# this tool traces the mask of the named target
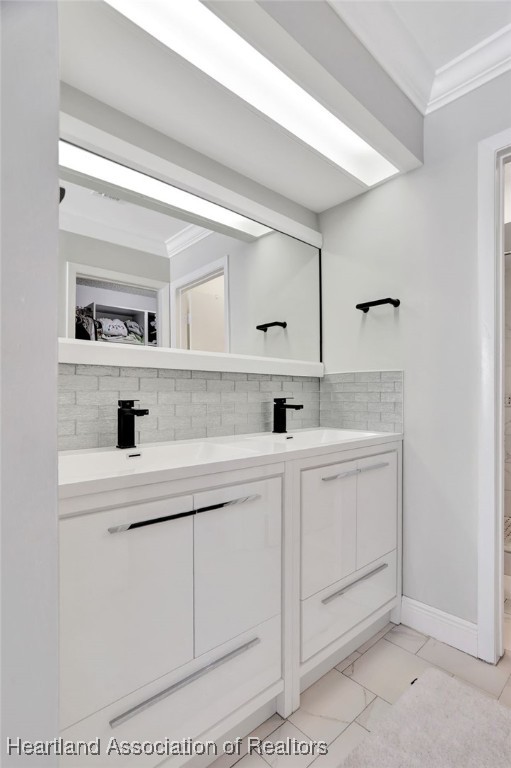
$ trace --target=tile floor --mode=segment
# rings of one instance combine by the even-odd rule
[[[213,763],[211,768],[268,768],[309,768],[337,768],[342,759],[367,736],[376,722],[392,705],[414,680],[429,667],[437,667],[473,686],[511,708],[511,654],[507,653],[495,667],[403,626],[388,624],[385,628],[301,694],[301,707],[286,720],[275,714],[249,735],[273,742],[290,737],[300,740],[326,740],[329,745],[328,755],[318,756],[263,756],[246,754],[232,757],[222,756]]]

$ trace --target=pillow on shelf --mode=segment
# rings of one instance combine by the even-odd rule
[[[124,337],[128,335],[128,331],[125,323],[118,319],[102,318],[98,318],[101,325],[103,335],[108,336],[117,336]]]

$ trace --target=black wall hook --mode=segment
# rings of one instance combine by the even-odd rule
[[[256,326],[256,329],[262,331],[266,333],[268,329],[268,328],[272,327],[277,326],[284,328],[288,327],[287,326],[287,322],[274,321]]]
[[[376,300],[368,302],[357,304],[355,308],[367,313],[371,307],[387,304],[390,304],[396,308],[400,306],[400,299],[385,298],[385,299]]]

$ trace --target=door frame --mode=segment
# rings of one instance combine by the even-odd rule
[[[180,298],[182,293],[189,288],[202,283],[223,273],[224,277],[224,306],[225,352],[230,352],[231,341],[230,334],[230,303],[229,280],[229,257],[227,254],[221,258],[205,265],[170,283],[170,293],[171,337],[170,344],[172,348],[180,348]]]
[[[503,561],[504,443],[503,399],[504,389],[504,343],[505,339],[504,308],[503,207],[503,167],[505,158],[511,157],[511,128],[480,142],[478,148],[478,257],[477,264],[479,293],[478,312],[478,341],[480,360],[479,380],[481,397],[478,414],[478,657],[495,664],[503,653],[503,613],[504,579]]]

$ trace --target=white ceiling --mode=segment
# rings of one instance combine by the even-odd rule
[[[467,0],[463,2],[450,0],[445,0],[433,2],[424,0],[410,2],[406,0],[395,0],[390,3],[413,37],[435,71],[485,39],[493,35],[511,22],[511,4],[505,0]]]

